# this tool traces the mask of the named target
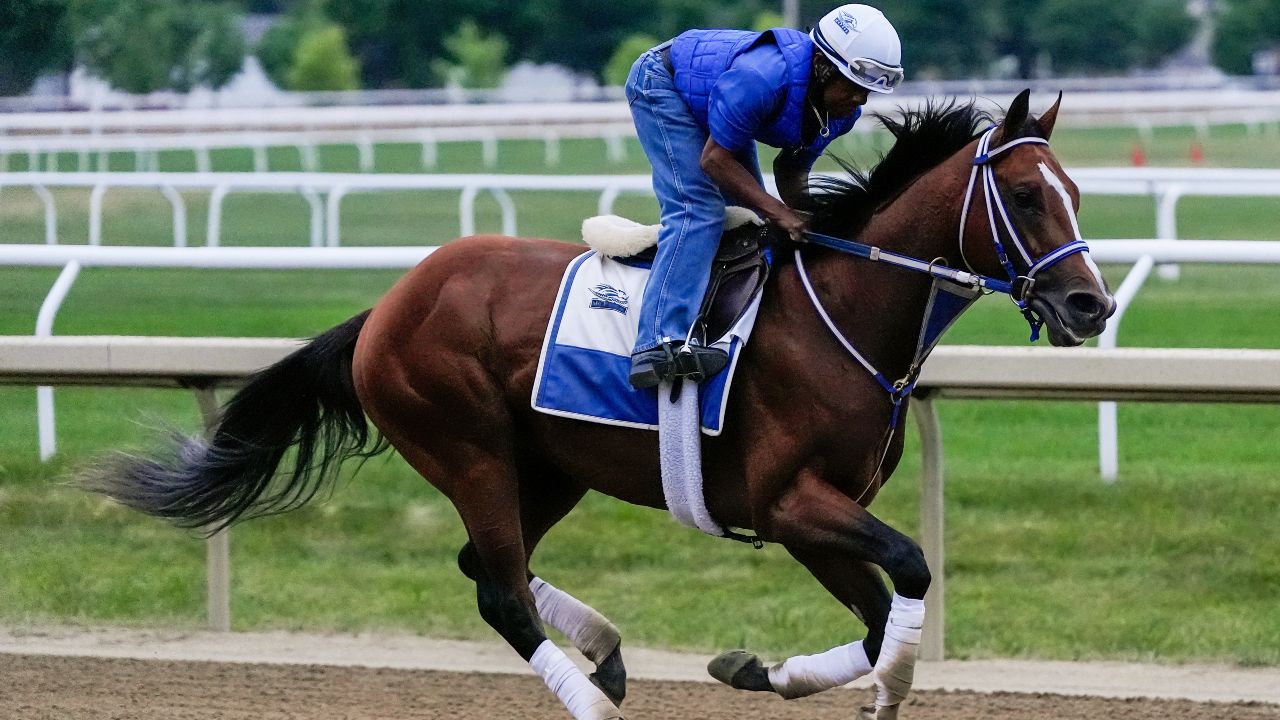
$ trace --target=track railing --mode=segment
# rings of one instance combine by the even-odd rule
[[[476,229],[475,200],[478,193],[489,192],[500,204],[503,231],[513,235],[517,226],[517,206],[503,197],[513,190],[598,193],[597,208],[601,214],[611,213],[620,194],[652,195],[651,178],[643,175],[401,174],[319,173],[0,173],[0,187],[31,187],[45,207],[45,241],[52,244],[58,241],[56,200],[49,188],[90,188],[88,244],[101,245],[105,195],[112,188],[154,189],[164,194],[173,208],[173,245],[185,244],[185,206],[181,191],[210,192],[206,245],[220,245],[223,201],[228,193],[297,193],[312,207],[309,241],[334,247],[341,243],[341,199],[352,193],[400,191],[459,191],[459,234],[471,234]],[[1151,197],[1156,203],[1156,236],[1161,239],[1178,239],[1177,207],[1185,197],[1280,197],[1280,169],[1079,168],[1068,171],[1084,195]],[[775,188],[772,176],[765,176],[767,189]]]
[[[227,269],[406,269],[418,263],[436,247],[334,248],[184,248],[12,245],[0,244],[0,265],[59,267],[63,270],[45,298],[38,314],[36,335],[51,336],[56,315],[83,266]],[[1092,255],[1098,262],[1133,265],[1116,292],[1117,310],[1098,342],[1101,348],[1115,348],[1122,318],[1156,263],[1256,264],[1280,265],[1280,241],[1215,241],[1091,240]],[[1118,433],[1115,402],[1106,401],[1099,405],[1099,465],[1102,478],[1112,483],[1118,474]],[[56,450],[52,388],[39,388],[37,420],[40,456],[48,459]]]
[[[934,579],[926,600],[928,610],[920,656],[926,660],[941,660],[945,653],[944,447],[936,403],[945,398],[1108,400],[1183,402],[1280,403],[1280,350],[994,348],[970,346],[944,346],[937,349],[926,364],[917,387],[914,413],[922,438],[921,544]],[[216,388],[231,386],[300,346],[300,341],[280,339],[91,337],[0,337],[0,383],[167,387],[194,389],[207,427],[216,415]],[[207,554],[207,611],[211,627],[225,631],[231,628],[229,534],[224,531],[210,539]]]

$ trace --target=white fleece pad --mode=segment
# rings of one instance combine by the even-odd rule
[[[583,241],[590,247],[608,257],[629,257],[656,245],[660,225],[646,225],[615,215],[603,215],[584,219],[582,226]],[[742,207],[730,206],[725,209],[724,230],[730,230],[749,223],[757,225],[763,224],[762,220],[752,211]]]

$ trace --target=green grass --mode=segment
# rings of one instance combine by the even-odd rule
[[[940,407],[947,448],[948,647],[952,656],[1198,660],[1280,665],[1280,617],[1273,598],[1280,583],[1280,536],[1274,530],[1280,498],[1272,440],[1280,435],[1280,410],[1263,406],[1125,404],[1120,407],[1121,479],[1112,487],[1097,480],[1095,410],[1087,403],[946,401]],[[197,430],[195,399],[184,391],[58,388],[59,456],[47,465],[36,461],[33,388],[0,388],[0,622],[196,627],[203,622],[203,546],[190,536],[69,489],[60,478],[106,448],[150,446],[160,422]],[[236,629],[395,630],[449,637],[494,637],[474,609],[473,590],[453,565],[463,532],[449,503],[396,457],[374,460],[356,478],[345,477],[329,502],[233,531],[233,603]],[[820,650],[859,636],[858,624],[779,548],[756,551],[680,529],[665,515],[593,495],[548,537],[535,560],[535,571],[601,609],[621,627],[629,643],[713,652],[742,645],[772,654]],[[57,334],[304,336],[320,332],[374,302],[400,273],[363,271],[245,272],[90,269],[83,271],[57,321]],[[1178,283],[1151,280],[1125,319],[1120,344],[1132,346],[1279,347],[1280,268],[1187,267]],[[349,196],[343,203],[345,245],[437,244],[457,235],[456,193],[393,193]],[[308,210],[297,197],[230,195],[222,237],[227,245],[306,244]],[[1186,238],[1273,238],[1280,210],[1274,201],[1187,199],[1178,220]],[[111,190],[107,196],[106,243],[165,245],[171,241],[169,205],[156,193]],[[582,217],[595,211],[594,194],[520,193],[516,197],[521,233],[572,238]],[[57,270],[0,268],[0,334],[28,334]],[[1142,198],[1087,198],[1080,218],[1087,237],[1151,236],[1155,209]],[[1005,299],[982,300],[947,337],[953,343],[1023,344],[1026,328]],[[872,509],[909,534],[918,529],[918,446],[912,429],[905,462]],[[41,205],[27,190],[6,187],[0,197],[0,242],[39,242],[43,239]],[[1064,133],[1055,138],[1066,163],[1095,164],[1126,150],[1132,138],[1122,133]],[[604,161],[601,143],[566,143],[560,172],[644,172],[634,147],[623,167]],[[84,242],[88,192],[58,191],[63,242]],[[542,172],[541,144],[527,143],[502,151],[504,172]],[[478,147],[441,146],[441,171],[479,171]],[[379,148],[379,165],[412,172],[416,147]],[[205,195],[188,195],[191,244],[203,243]],[[1175,161],[1184,138],[1158,130],[1156,153]],[[623,197],[619,211],[652,221],[651,200]],[[249,169],[250,153],[215,153],[215,162]],[[335,149],[323,162],[355,166],[355,154]],[[496,208],[482,204],[481,229],[499,227]],[[1275,165],[1274,150],[1261,146],[1251,159]],[[1245,136],[1222,135],[1222,154]],[[1107,267],[1113,287],[1126,269]],[[272,165],[288,168],[287,150]]]

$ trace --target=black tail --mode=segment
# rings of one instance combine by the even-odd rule
[[[370,457],[388,448],[380,438],[367,451],[371,433],[354,389],[351,371],[355,342],[368,316],[367,311],[318,336],[282,360],[250,377],[246,385],[226,403],[212,440],[175,436],[173,447],[161,457],[147,458],[120,454],[81,477],[82,485],[141,512],[168,519],[180,527],[206,529],[210,534],[240,520],[291,511],[309,502],[333,477],[341,462],[352,457]],[[292,469],[273,484],[277,466],[291,447],[297,447]]]

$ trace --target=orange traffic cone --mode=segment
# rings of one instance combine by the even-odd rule
[[[1193,164],[1200,165],[1204,163],[1205,157],[1204,149],[1201,143],[1197,142],[1193,142],[1190,149],[1190,159]]]
[[[1134,167],[1141,167],[1147,165],[1147,159],[1146,154],[1140,143],[1134,143],[1131,152],[1131,162]]]

